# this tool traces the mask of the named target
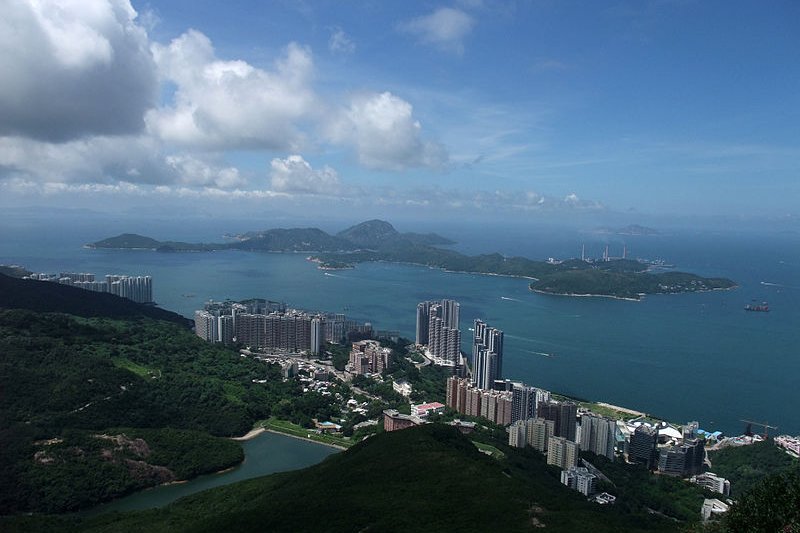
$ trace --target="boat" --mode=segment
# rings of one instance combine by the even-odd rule
[[[761,312],[769,312],[769,306],[767,302],[763,302],[760,304],[747,304],[743,307],[745,311]]]

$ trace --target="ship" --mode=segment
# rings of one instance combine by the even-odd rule
[[[747,304],[743,307],[745,311],[761,312],[769,312],[769,306],[767,302],[763,302],[760,304]]]

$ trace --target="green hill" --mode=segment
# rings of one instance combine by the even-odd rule
[[[26,309],[31,311],[64,313],[84,317],[132,318],[143,317],[172,322],[187,327],[191,326],[191,321],[176,313],[155,307],[134,302],[109,293],[94,292],[53,282],[20,279],[0,274],[0,309]]]
[[[92,248],[117,248],[140,249],[157,249],[162,243],[152,238],[136,234],[127,233],[108,238],[94,243],[86,245]]]
[[[293,228],[289,229],[273,229],[257,232],[251,232],[241,236],[239,241],[229,244],[229,248],[253,251],[270,251],[289,252],[312,251],[318,252],[323,251],[333,251],[354,249],[353,244],[347,240],[332,236],[318,228]]]
[[[256,421],[274,415],[300,424],[314,417],[328,418],[339,411],[332,408],[334,400],[315,393],[303,394],[299,381],[282,381],[278,367],[240,356],[235,350],[201,340],[188,329],[185,317],[118,298],[49,282],[0,278],[0,515],[33,511],[60,512],[83,508],[158,483],[218,470],[243,460],[239,444],[218,437],[245,434]]]
[[[515,457],[514,461],[524,463],[525,469],[492,458],[482,453],[466,438],[450,426],[432,424],[395,432],[378,434],[342,453],[331,456],[322,463],[300,471],[277,474],[215,489],[187,497],[163,509],[96,517],[82,521],[41,521],[36,524],[65,530],[70,527],[89,532],[148,531],[326,531],[330,532],[387,531],[463,531],[467,532],[508,531],[589,531],[600,533],[608,531],[673,531],[675,524],[653,515],[634,515],[588,502],[581,496],[560,484],[557,471],[546,466],[542,458]]]

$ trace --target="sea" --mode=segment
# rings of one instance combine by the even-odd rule
[[[18,264],[36,272],[91,272],[99,276],[107,274],[151,275],[158,305],[189,317],[207,301],[256,297],[285,301],[294,308],[342,313],[382,330],[395,330],[413,340],[417,302],[448,297],[459,301],[464,352],[469,353],[471,322],[478,317],[506,333],[502,376],[566,395],[623,406],[679,423],[698,420],[702,429],[740,435],[749,420],[778,427],[770,433],[800,434],[798,387],[800,383],[800,234],[795,230],[763,229],[747,231],[726,229],[700,230],[690,225],[652,235],[619,235],[611,232],[528,223],[499,225],[453,222],[436,226],[402,227],[404,231],[436,231],[458,242],[452,248],[470,254],[493,252],[536,259],[580,257],[583,248],[588,257],[601,257],[607,245],[611,256],[621,256],[624,246],[629,257],[660,259],[682,271],[734,279],[738,286],[735,290],[687,294],[649,296],[638,302],[596,297],[567,297],[530,292],[527,279],[446,272],[436,268],[386,263],[360,264],[353,270],[322,271],[303,254],[224,251],[197,253],[161,253],[145,250],[93,250],[82,245],[129,231],[164,240],[220,242],[225,234],[281,226],[273,223],[212,217],[175,220],[165,218],[32,212],[0,217],[0,264]],[[767,302],[771,312],[746,312],[745,304]],[[333,231],[347,227],[342,224],[322,229]]]

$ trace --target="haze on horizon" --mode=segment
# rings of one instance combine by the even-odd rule
[[[87,0],[66,2],[12,0],[0,22],[0,208],[10,212],[75,208],[114,215],[227,213],[315,220],[493,219],[499,221],[657,221],[668,215],[688,219],[754,217],[798,225],[800,130],[799,4],[792,2],[619,1],[598,3],[467,0],[439,3],[250,2]]]

